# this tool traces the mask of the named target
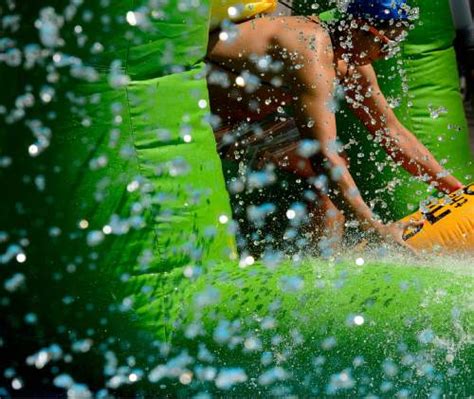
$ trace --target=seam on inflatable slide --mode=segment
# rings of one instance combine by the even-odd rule
[[[128,86],[124,86],[125,94],[127,105],[128,114],[130,130],[130,137],[132,141],[135,155],[136,165],[140,174],[144,173],[141,167],[140,157],[136,148],[135,131],[134,125],[132,120],[131,105],[129,97],[129,93]],[[161,261],[161,254],[159,250],[158,241],[158,236],[156,231],[153,227],[152,232],[154,239],[154,254],[158,254],[159,261]],[[130,49],[130,40],[127,40],[127,48],[125,60],[125,72],[128,76],[128,72]],[[166,323],[162,323],[163,334],[165,338],[165,341],[167,341],[169,337],[169,332]],[[162,316],[166,314],[165,301],[161,299],[161,304],[160,304]],[[135,0],[131,0],[132,10],[135,6]]]
[[[209,39],[210,22],[211,18],[211,6],[210,2],[213,0],[207,0],[208,12],[206,23],[206,29],[207,35],[206,33],[205,49],[206,53],[202,59],[198,62],[202,62],[205,61],[205,57],[206,58]]]

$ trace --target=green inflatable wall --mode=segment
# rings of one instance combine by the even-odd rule
[[[2,214],[2,314],[1,328],[2,392],[21,395],[60,394],[105,397],[111,393],[135,396],[189,397],[276,396],[414,396],[469,395],[473,393],[473,271],[462,267],[421,266],[375,261],[356,266],[353,259],[339,262],[297,259],[239,263],[235,258],[234,225],[213,136],[207,119],[209,111],[203,64],[207,40],[208,6],[197,2],[158,4],[125,0],[63,4],[51,0],[46,11],[43,5],[20,4],[14,12],[22,16],[22,29],[8,33],[15,43],[1,42],[5,53],[40,41],[47,50],[49,42],[35,31],[59,14],[64,17],[60,31],[66,45],[51,46],[31,69],[12,61],[0,63],[1,75],[7,90],[2,91],[1,145],[4,156],[2,175],[9,212]],[[29,96],[17,98],[24,93],[33,92],[37,101],[30,106]],[[56,94],[50,99],[46,85],[54,88]],[[94,39],[80,38],[87,33]]]
[[[106,348],[115,346],[116,354],[124,352],[126,337],[137,344],[142,342],[140,328],[129,327],[128,312],[152,327],[154,339],[170,340],[168,310],[185,265],[197,267],[235,257],[235,247],[230,220],[231,212],[213,136],[207,120],[207,92],[202,59],[207,42],[207,5],[191,4],[187,10],[177,10],[173,2],[161,10],[165,18],[156,18],[150,27],[134,27],[129,12],[136,11],[137,18],[142,15],[135,1],[124,0],[111,3],[90,1],[68,7],[58,0],[43,4],[20,4],[12,11],[21,16],[21,30],[12,33],[12,43],[4,42],[6,52],[18,49],[26,54],[33,42],[46,53],[25,71],[23,63],[0,63],[3,86],[1,105],[6,109],[1,122],[2,151],[10,162],[3,172],[10,212],[2,214],[2,225],[7,231],[4,262],[10,265],[1,271],[6,290],[6,314],[5,359],[12,359],[8,366],[18,371],[30,393],[41,393],[42,379],[54,380],[54,373],[42,367],[36,376],[24,359],[57,343],[65,356],[76,341],[95,342],[83,357],[60,369],[88,381],[91,387],[105,386],[105,376],[100,370]],[[63,39],[66,45],[54,44],[50,48],[41,42],[41,23],[47,28],[50,20],[61,26],[57,40]],[[21,96],[26,90],[37,100],[30,107],[22,106]],[[135,345],[130,355],[148,354]],[[76,32],[94,36],[90,41]],[[54,98],[43,97],[54,89]],[[98,366],[86,367],[93,360]]]

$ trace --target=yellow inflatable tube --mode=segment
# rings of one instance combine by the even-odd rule
[[[425,220],[423,227],[410,228],[405,231],[404,238],[409,245],[414,248],[419,250],[438,251],[442,253],[457,252],[470,252],[474,253],[474,183],[471,184],[450,194],[450,195],[431,204],[413,214],[403,218],[401,222]]]
[[[223,20],[229,20],[233,22],[238,22],[249,19],[259,14],[273,12],[276,8],[278,4],[277,0],[242,0],[238,1],[234,0],[211,0],[211,15],[210,30],[217,28]]]

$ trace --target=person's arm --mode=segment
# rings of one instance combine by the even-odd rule
[[[409,247],[402,237],[404,229],[408,226],[420,224],[410,222],[402,224],[384,224],[380,222],[371,209],[365,202],[359,191],[353,178],[350,173],[345,160],[336,148],[336,122],[334,113],[330,106],[333,99],[333,93],[335,77],[335,73],[331,62],[322,62],[322,54],[318,62],[319,73],[306,77],[309,81],[297,94],[299,100],[295,107],[295,116],[300,133],[305,137],[319,140],[320,150],[316,158],[325,165],[329,175],[335,183],[339,192],[347,204],[352,210],[364,229],[375,231],[382,237],[405,247]],[[306,72],[298,70],[301,74]]]
[[[348,102],[355,114],[372,134],[380,139],[380,143],[393,160],[398,163],[411,174],[431,184],[441,191],[449,193],[463,187],[462,183],[443,168],[424,145],[407,129],[400,123],[381,91],[372,65],[358,66],[352,75],[346,82],[348,89],[346,93]]]

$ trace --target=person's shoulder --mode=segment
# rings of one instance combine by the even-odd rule
[[[312,24],[314,31],[317,36],[319,40],[320,44],[332,46],[331,37],[327,28],[324,23],[323,24],[318,16],[306,16],[300,18],[305,18],[308,22]]]
[[[316,36],[316,49],[320,55],[325,55],[332,63],[334,55],[333,50],[333,46],[330,33],[325,26],[320,20],[317,16],[306,17],[314,23],[314,27]]]

